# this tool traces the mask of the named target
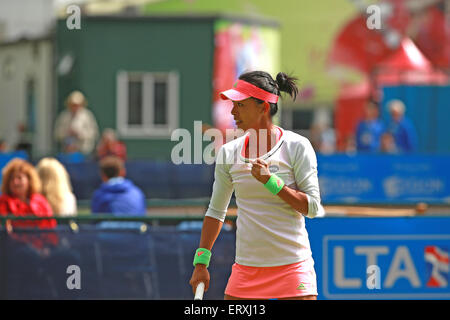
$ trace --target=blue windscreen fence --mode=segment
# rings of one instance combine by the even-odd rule
[[[8,233],[0,228],[0,299],[193,299],[192,291],[188,283],[193,271],[192,260],[200,238],[199,223],[187,224],[176,226],[149,227],[144,233],[142,226],[86,225],[81,224],[78,233],[63,225],[52,231],[33,230]],[[449,255],[450,245],[450,217],[364,218],[338,218],[328,217],[306,220],[317,277],[319,299],[450,299]],[[221,300],[234,262],[236,233],[224,228],[216,241],[210,266],[211,284],[209,291],[205,293],[205,299]],[[75,267],[78,271],[79,288],[74,286]]]
[[[161,227],[142,233],[139,228],[110,228],[82,225],[78,233],[73,233],[69,227],[61,226],[50,232],[36,230],[23,232],[17,231],[11,235],[0,231],[0,299],[192,299],[192,290],[188,283],[193,269],[192,260],[199,241],[199,231],[180,231],[173,227]],[[215,280],[207,294],[211,298],[222,299],[225,285],[231,270],[231,266],[234,256],[235,237],[234,232],[223,231],[214,250],[218,253],[212,258],[211,275]],[[69,289],[70,285],[70,266],[76,266],[80,272],[80,288]]]

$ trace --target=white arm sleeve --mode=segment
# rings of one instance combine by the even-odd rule
[[[205,216],[208,216],[224,222],[228,206],[233,192],[233,188],[232,181],[229,171],[230,166],[224,159],[224,151],[222,146],[219,150],[216,160],[213,188],[212,194],[208,209],[206,212]]]
[[[296,183],[300,191],[306,194],[308,201],[308,212],[307,217],[311,218],[323,216],[326,214],[321,203],[318,178],[317,163],[316,155],[312,146],[309,140],[305,139],[305,143],[298,143],[295,149],[294,163],[293,166]]]

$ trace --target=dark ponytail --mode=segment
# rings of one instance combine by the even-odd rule
[[[295,82],[297,78],[289,76],[282,72],[278,73],[275,81],[269,73],[262,71],[253,71],[242,74],[239,79],[250,83],[264,90],[277,95],[280,96],[282,92],[286,92],[295,100],[298,93],[298,88]],[[277,103],[269,103],[270,107],[270,115],[272,116],[276,114],[278,110]],[[258,99],[254,98],[259,103],[263,103],[263,101]]]
[[[295,77],[292,77],[282,72],[279,72],[276,77],[276,81],[278,85],[280,91],[282,91],[287,93],[293,98],[294,102],[296,98],[298,93],[298,88],[296,84],[295,83],[296,80],[299,80]]]

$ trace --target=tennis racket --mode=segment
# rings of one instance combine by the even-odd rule
[[[200,282],[197,286],[194,298],[194,300],[203,300],[203,297],[205,286],[204,282]]]

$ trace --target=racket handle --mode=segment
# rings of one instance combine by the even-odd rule
[[[204,282],[200,282],[197,286],[194,298],[194,300],[202,300],[203,298],[203,297],[205,286]]]

